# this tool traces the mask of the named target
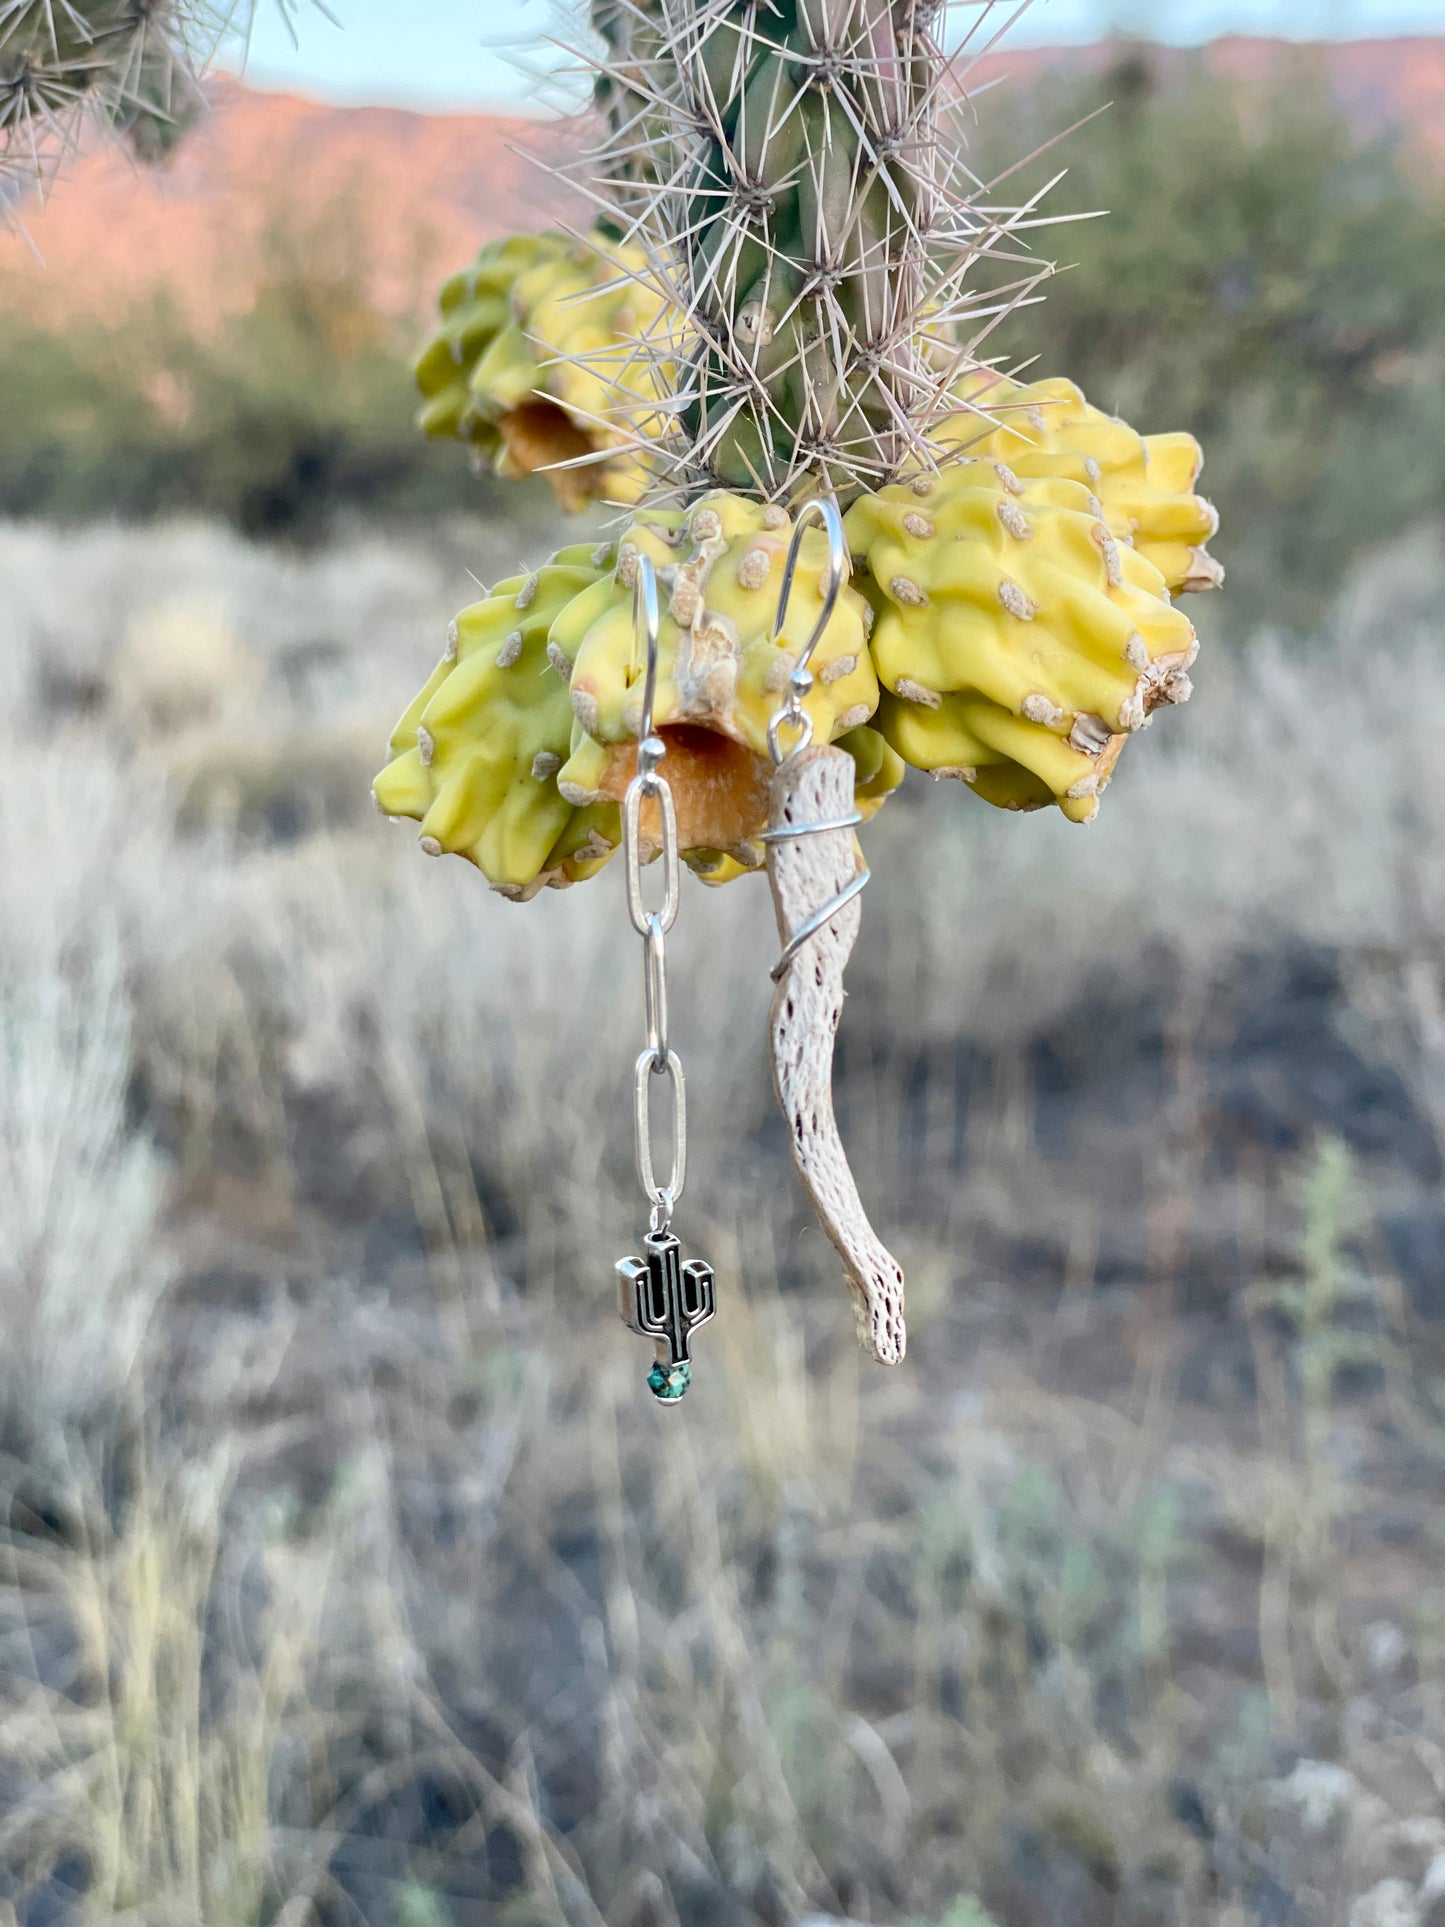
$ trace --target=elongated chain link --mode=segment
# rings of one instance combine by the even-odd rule
[[[636,773],[626,792],[623,809],[623,843],[628,915],[643,944],[646,1046],[636,1061],[634,1085],[635,1156],[640,1183],[651,1205],[653,1234],[666,1232],[684,1187],[686,1168],[685,1085],[681,1062],[669,1043],[665,937],[675,922],[679,905],[681,872],[676,812],[671,790],[660,770],[667,750],[653,726],[659,647],[659,607],[655,573],[650,559],[639,555],[634,593],[634,624],[646,655]],[[671,1168],[666,1184],[658,1181],[653,1159],[651,1101],[654,1077],[666,1076],[672,1097]],[[642,823],[643,802],[650,799],[657,803],[661,827],[662,902],[656,909],[648,907],[643,891],[644,845]]]

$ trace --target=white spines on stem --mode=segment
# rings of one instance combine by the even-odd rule
[[[145,162],[163,158],[205,106],[200,80],[223,44],[245,43],[251,27],[254,0],[0,0],[0,211],[26,193],[45,187],[62,161],[80,146],[90,128],[120,138]],[[296,0],[276,0],[289,17]]]
[[[589,159],[593,196],[618,209],[618,230],[641,245],[649,276],[672,300],[677,324],[651,348],[676,371],[669,437],[656,449],[670,485],[688,495],[718,485],[777,500],[826,486],[846,495],[890,479],[908,461],[948,459],[930,443],[930,424],[949,411],[948,384],[975,361],[985,335],[1048,271],[1018,239],[1033,210],[996,206],[969,174],[952,139],[962,95],[954,66],[933,34],[939,8],[925,0],[598,0],[593,13],[607,46],[597,97],[610,107],[608,137]]]

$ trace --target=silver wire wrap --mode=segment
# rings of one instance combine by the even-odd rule
[[[653,716],[659,653],[659,609],[656,578],[651,559],[639,555],[633,602],[634,627],[644,647],[644,683],[635,775],[626,791],[623,808],[624,869],[629,920],[643,942],[646,1045],[636,1062],[634,1081],[634,1141],[638,1178],[652,1208],[652,1233],[666,1233],[684,1186],[686,1169],[685,1083],[681,1063],[669,1044],[665,938],[676,920],[680,895],[680,866],[676,812],[671,790],[660,768],[666,753],[663,741],[654,733]],[[658,1183],[652,1155],[651,1102],[652,1078],[666,1075],[672,1093],[672,1163],[667,1184]],[[647,797],[657,800],[661,822],[662,904],[650,910],[643,895],[642,804]]]
[[[812,745],[814,725],[803,704],[815,683],[809,663],[832,617],[850,573],[850,562],[841,515],[833,495],[811,498],[797,512],[783,576],[774,626],[775,635],[783,631],[806,527],[811,519],[822,521],[829,543],[822,611],[789,676],[787,698],[769,722],[768,745],[776,769]],[[775,983],[783,976],[802,948],[866,887],[872,873],[865,863],[853,880],[794,931],[770,973]],[[760,836],[767,845],[859,825],[863,819],[856,811],[820,822],[772,827]],[[782,748],[783,729],[797,731],[797,739],[786,753]]]

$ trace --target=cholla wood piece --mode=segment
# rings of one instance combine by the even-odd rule
[[[902,1269],[876,1236],[862,1204],[837,1127],[832,1092],[833,1042],[842,1013],[844,971],[860,930],[861,903],[856,895],[801,947],[780,978],[771,1011],[770,1034],[775,1089],[789,1127],[794,1163],[823,1227],[844,1262],[860,1343],[880,1363],[900,1363],[905,1352]],[[786,946],[802,925],[857,878],[858,858],[851,827],[769,843],[767,863],[782,944]],[[854,808],[854,764],[845,751],[817,745],[788,760],[773,776],[769,827],[776,829],[849,817]]]

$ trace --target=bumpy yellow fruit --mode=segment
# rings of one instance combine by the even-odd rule
[[[555,261],[564,247],[560,236],[518,236],[486,245],[471,266],[447,279],[437,300],[442,324],[421,350],[413,365],[414,377],[424,399],[416,422],[427,435],[466,440],[489,460],[501,451],[501,436],[494,423],[471,408],[471,377],[481,356],[512,321],[510,294],[519,277],[545,261]]]
[[[644,668],[632,617],[638,556],[648,555],[657,571],[662,615],[654,724],[668,749],[664,770],[676,801],[683,854],[703,876],[718,878],[761,866],[771,770],[768,724],[784,700],[788,677],[822,610],[827,543],[821,529],[806,529],[784,625],[776,632],[777,606],[793,524],[784,509],[714,492],[683,513],[660,513],[635,523],[622,538],[615,574],[577,597],[553,624],[549,649],[559,673],[568,677],[576,721],[569,758],[558,779],[561,795],[581,807],[621,797],[634,771]],[[846,586],[811,661],[815,684],[806,704],[819,743],[849,736],[869,720],[878,702],[878,684],[866,646],[871,610],[855,589]],[[871,735],[850,744],[860,765],[860,806],[871,811],[901,779],[902,770]]]
[[[606,862],[620,838],[619,811],[611,801],[579,809],[560,795],[556,779],[569,750],[573,719],[566,686],[549,665],[546,638],[557,613],[615,565],[615,547],[608,545],[565,548],[533,574],[510,578],[454,619],[443,659],[396,726],[390,742],[391,759],[373,786],[378,805],[386,814],[420,821],[422,848],[428,853],[466,856],[502,893],[525,900],[546,884],[557,888],[592,875]]]
[[[1025,484],[1000,465],[975,461],[858,499],[845,518],[851,549],[868,571],[869,592],[879,613],[870,647],[885,692],[874,725],[907,763],[961,780],[993,804],[1021,810],[1057,804],[1075,822],[1091,821],[1123,743],[1158,704],[1186,701],[1197,645],[1192,625],[1169,601],[1162,576],[1150,561],[1115,538],[1085,485],[1058,479]]]
[[[565,508],[576,511],[598,496],[634,502],[648,483],[645,468],[631,450],[656,436],[646,410],[662,391],[667,372],[641,344],[654,333],[665,304],[640,278],[645,264],[638,250],[606,242],[576,243],[558,234],[543,234],[490,243],[469,269],[447,281],[440,296],[442,327],[419,355],[414,374],[426,400],[417,420],[426,433],[466,440],[504,476],[521,477],[542,470]],[[586,460],[609,447],[618,452],[608,460]]]
[[[1203,546],[1217,531],[1218,517],[1213,505],[1194,491],[1204,460],[1198,442],[1185,432],[1141,437],[1130,425],[1091,406],[1073,382],[1054,378],[1020,387],[990,373],[974,375],[955,389],[970,406],[929,429],[939,446],[956,448],[974,459],[1001,461],[1022,480],[1069,479],[1083,484],[1097,499],[1112,533],[1158,567],[1171,594],[1210,589],[1222,582],[1224,572]]]

